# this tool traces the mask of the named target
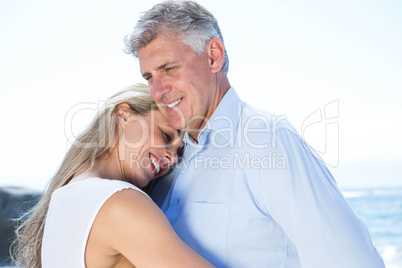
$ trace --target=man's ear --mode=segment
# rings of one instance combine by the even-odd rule
[[[126,126],[129,120],[129,117],[132,116],[132,112],[129,105],[126,103],[121,103],[123,104],[119,104],[116,110],[115,114],[117,122],[124,127]]]
[[[212,72],[215,73],[220,72],[224,63],[225,52],[223,42],[218,38],[212,38],[207,44],[206,52],[207,52],[210,67]]]

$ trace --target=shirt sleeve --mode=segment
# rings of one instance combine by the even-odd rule
[[[255,193],[260,202],[263,211],[280,225],[287,236],[296,247],[302,267],[363,267],[367,268],[374,267],[385,267],[382,259],[373,245],[366,225],[353,211],[338,188],[334,179],[320,157],[302,140],[300,136],[288,129],[282,129],[275,132],[276,136],[269,149],[265,151],[266,157],[274,158],[273,165],[269,168],[261,169],[261,175],[255,188]]]

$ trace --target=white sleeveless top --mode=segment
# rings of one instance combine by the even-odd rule
[[[97,178],[91,178],[66,185],[56,190],[52,195],[46,219],[42,244],[42,249],[41,260],[43,268],[85,268],[85,250],[89,234],[97,214],[107,199],[115,193],[124,189],[131,188],[142,192],[139,188],[127,182]]]

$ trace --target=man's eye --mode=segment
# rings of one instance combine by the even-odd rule
[[[166,68],[165,71],[168,72],[169,72],[175,69],[177,67],[168,67],[170,68]]]

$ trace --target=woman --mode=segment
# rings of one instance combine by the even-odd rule
[[[60,167],[37,206],[30,212],[27,220],[18,228],[15,252],[17,262],[28,267],[97,267],[212,267],[208,263],[189,248],[177,237],[164,215],[148,196],[137,187],[145,187],[151,180],[166,174],[171,166],[176,163],[179,152],[183,146],[178,132],[169,125],[167,120],[156,108],[145,85],[138,84],[109,98],[104,110],[99,112],[92,124],[79,136],[67,153]]]

